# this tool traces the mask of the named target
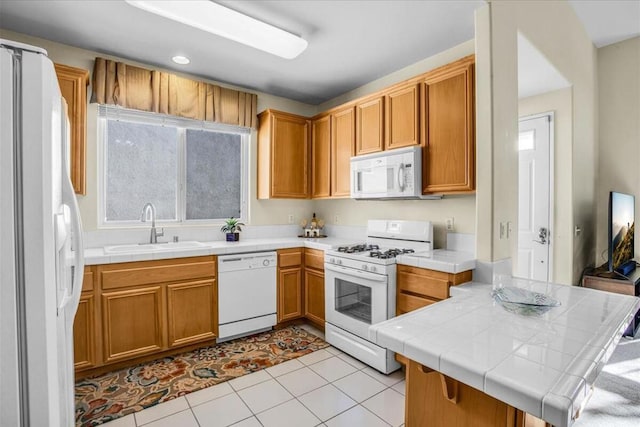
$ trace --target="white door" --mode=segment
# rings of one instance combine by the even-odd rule
[[[553,117],[551,113],[540,116],[521,119],[519,123],[519,173],[518,254],[516,276],[541,281],[550,281],[550,240],[551,184],[551,130],[553,126]]]

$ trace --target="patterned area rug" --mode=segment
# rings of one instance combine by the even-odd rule
[[[76,426],[95,426],[195,391],[290,360],[329,346],[326,342],[302,328],[292,326],[247,337],[178,355],[164,358],[77,382],[75,386],[76,412]]]

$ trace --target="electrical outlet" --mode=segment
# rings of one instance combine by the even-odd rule
[[[453,231],[454,229],[454,218],[452,217],[450,217],[446,219],[446,230],[449,231]]]
[[[294,222],[294,216],[293,214],[289,214],[288,217],[288,222],[289,224],[293,224]]]
[[[335,215],[334,218],[334,224],[339,224],[340,217],[338,216],[340,215]]]

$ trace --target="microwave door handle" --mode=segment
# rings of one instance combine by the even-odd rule
[[[404,164],[400,164],[398,171],[397,177],[398,179],[398,184],[400,191],[404,191],[406,186],[405,179],[405,166]]]

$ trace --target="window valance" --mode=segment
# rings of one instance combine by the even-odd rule
[[[257,128],[257,95],[238,91],[156,70],[149,70],[119,62],[97,57],[94,66],[91,102],[110,105],[116,105],[127,108],[172,115],[193,119],[209,121],[252,128]]]

